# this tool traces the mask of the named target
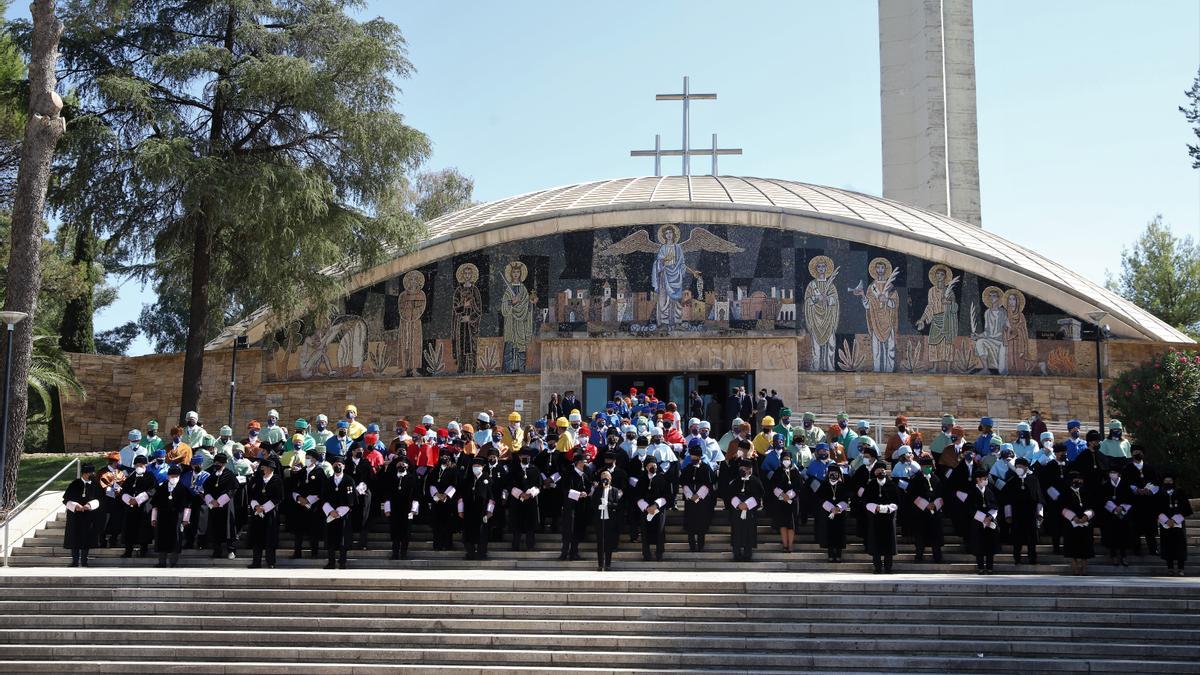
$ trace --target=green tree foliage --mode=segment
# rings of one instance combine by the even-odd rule
[[[1107,287],[1171,325],[1193,335],[1200,333],[1200,247],[1190,236],[1180,239],[1172,233],[1170,227],[1164,224],[1161,216],[1156,216],[1148,225],[1131,249],[1122,250],[1122,274],[1115,280],[1109,279]]]
[[[1192,159],[1192,167],[1200,170],[1200,74],[1198,74],[1191,88],[1184,93],[1188,100],[1188,104],[1179,108],[1192,128],[1198,142],[1194,145],[1188,144],[1188,151]]]
[[[1148,460],[1160,467],[1170,467],[1179,472],[1180,481],[1193,488],[1200,487],[1200,458],[1195,440],[1200,436],[1200,353],[1192,351],[1172,351],[1130,370],[1115,378],[1108,390],[1107,395],[1116,417],[1122,419],[1132,433],[1135,442],[1144,446]]]
[[[134,339],[139,335],[139,329],[136,323],[131,321],[111,329],[95,334],[95,343],[96,353],[107,355],[125,355]]]
[[[74,194],[73,210],[92,213],[94,226],[113,240],[142,279],[171,288],[186,285],[188,307],[182,411],[199,400],[204,344],[213,330],[212,297],[250,298],[277,307],[309,307],[332,302],[340,293],[342,276],[379,262],[390,247],[408,245],[422,234],[421,222],[408,210],[385,208],[395,203],[394,190],[428,154],[429,142],[394,110],[398,82],[412,71],[398,27],[381,19],[357,20],[362,3],[348,0],[234,0],[200,3],[75,0],[62,11],[67,28],[62,45],[65,76],[80,98],[80,115],[108,133],[109,151],[75,167],[98,184]],[[333,265],[337,274],[321,273]]]

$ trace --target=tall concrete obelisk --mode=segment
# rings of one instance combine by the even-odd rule
[[[879,0],[883,181],[883,196],[941,213],[981,226],[973,31],[972,0]]]

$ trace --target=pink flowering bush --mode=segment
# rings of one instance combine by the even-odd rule
[[[1171,467],[1178,471],[1181,482],[1193,488],[1200,487],[1200,353],[1172,351],[1125,372],[1111,382],[1106,395],[1114,417],[1121,419],[1132,442],[1139,443],[1144,447],[1148,460],[1160,468]]]

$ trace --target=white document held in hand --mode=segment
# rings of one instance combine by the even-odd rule
[[[1057,489],[1053,487],[1049,487],[1047,490],[1047,495],[1053,500],[1057,500],[1061,493]]]
[[[573,501],[578,501],[583,494],[582,492],[573,489],[569,489],[567,495],[567,497]]]
[[[216,501],[219,507],[224,507],[230,502],[230,498],[228,494],[222,494]]]
[[[382,507],[383,513],[386,515],[390,515],[391,511],[391,500],[387,500],[383,502]]]

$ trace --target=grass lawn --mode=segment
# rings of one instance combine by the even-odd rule
[[[38,454],[24,453],[21,458],[17,483],[17,501],[22,500],[43,484],[48,479],[74,458],[80,457],[99,466],[106,462],[101,454],[77,454],[55,453]],[[71,470],[64,473],[62,477],[53,484],[50,489],[64,489],[76,476],[75,470]]]

